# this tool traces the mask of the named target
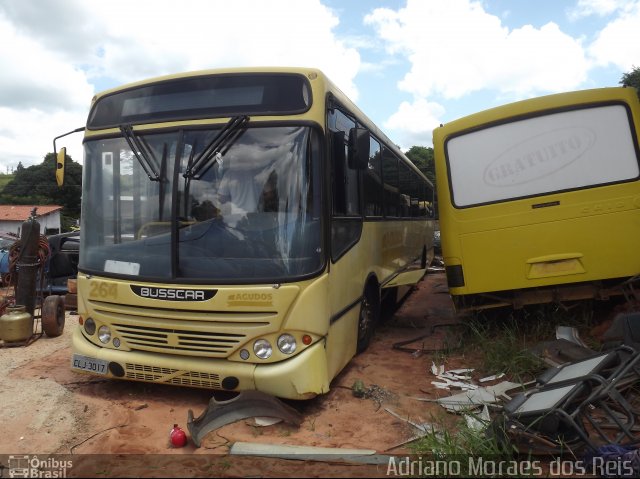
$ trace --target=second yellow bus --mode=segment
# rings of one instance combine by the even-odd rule
[[[638,134],[640,122],[640,103],[635,88],[604,88],[544,96],[501,106],[456,120],[433,131],[442,250],[449,288],[458,310],[505,306],[519,307],[526,304],[590,298],[602,298],[622,292],[620,286],[640,272],[640,199]]]

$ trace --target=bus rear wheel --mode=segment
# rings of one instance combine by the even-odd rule
[[[379,319],[380,311],[378,299],[374,293],[372,288],[370,287],[365,290],[361,303],[358,326],[357,353],[360,353],[367,349],[370,343]]]

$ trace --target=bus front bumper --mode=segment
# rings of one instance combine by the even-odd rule
[[[226,360],[135,351],[122,351],[99,347],[88,341],[83,335],[80,328],[75,327],[72,338],[72,348],[71,369],[77,372],[119,379],[229,391],[258,390],[278,397],[290,399],[307,399],[329,391],[327,360],[323,341],[318,342],[292,358],[276,363],[266,364],[242,363]]]

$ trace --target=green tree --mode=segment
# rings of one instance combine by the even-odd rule
[[[435,184],[435,165],[433,148],[429,147],[416,146],[412,146],[405,154],[420,170],[428,178]]]
[[[80,216],[80,207],[82,176],[82,166],[74,161],[67,154],[65,170],[65,185],[61,188],[57,186],[55,177],[56,163],[56,157],[54,153],[47,153],[42,164],[29,166],[16,169],[15,178],[5,186],[0,195],[0,203],[9,204],[26,204],[41,205],[54,204],[62,206],[63,230],[68,230],[70,225]]]
[[[633,66],[631,71],[623,74],[620,82],[618,83],[627,87],[635,87],[640,97],[640,67]]]

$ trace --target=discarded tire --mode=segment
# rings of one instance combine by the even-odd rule
[[[45,334],[49,337],[56,337],[61,335],[64,329],[65,319],[65,308],[64,297],[56,295],[52,295],[45,298],[42,308],[42,328]]]

